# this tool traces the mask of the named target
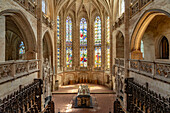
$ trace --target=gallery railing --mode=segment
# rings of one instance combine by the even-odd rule
[[[122,58],[115,58],[115,65],[120,67],[124,67],[125,63],[124,59]]]
[[[149,90],[147,85],[145,86],[139,84],[135,82],[133,78],[126,78],[125,81],[125,92],[127,95],[127,111],[131,113],[169,113],[170,111],[170,98],[166,98],[155,92],[151,90]]]
[[[17,61],[12,61],[0,62],[0,84],[7,81],[18,78],[19,77],[31,74],[32,73],[34,73],[39,71],[38,66],[38,61],[40,60],[21,60]]]
[[[33,83],[28,85],[23,88],[21,88],[17,91],[16,91],[13,93],[5,97],[4,99],[0,100],[0,113],[26,113],[24,112],[29,113],[36,113],[41,112],[41,101],[42,87],[42,83],[43,83],[41,79],[35,79]]]
[[[166,83],[170,83],[170,63],[166,62],[154,61],[138,60],[133,59],[129,59],[129,71],[135,72],[149,77],[155,79],[166,82]],[[123,58],[115,58],[115,66],[120,67],[122,67],[123,68],[125,64],[125,62]]]
[[[36,4],[29,0],[13,0],[16,2],[28,11],[33,15],[36,17]]]
[[[132,17],[133,16],[145,7],[153,1],[155,0],[131,0],[130,9],[130,17]]]
[[[130,59],[129,62],[129,70],[140,74],[143,74],[151,78],[163,81],[167,83],[170,83],[170,63],[166,62],[151,61],[139,60],[134,60]]]

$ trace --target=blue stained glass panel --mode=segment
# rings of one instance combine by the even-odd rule
[[[21,55],[25,54],[25,47],[23,42],[22,40],[19,46],[19,54]]]

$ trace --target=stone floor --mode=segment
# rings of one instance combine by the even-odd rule
[[[60,87],[60,89],[59,90],[54,92],[53,95],[53,100],[55,104],[55,112],[58,113],[58,112],[63,113],[110,113],[108,112],[113,113],[113,102],[115,99],[115,93],[111,90],[110,90],[106,87],[100,85],[88,84],[87,85],[89,86],[92,98],[96,101],[94,105],[94,108],[84,109],[86,108],[72,108],[72,100],[77,94],[77,90],[80,84],[76,84],[78,85],[69,85]]]

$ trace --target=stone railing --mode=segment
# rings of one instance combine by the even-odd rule
[[[44,23],[48,26],[46,27],[51,27],[49,28],[53,29],[53,24],[55,23],[48,18],[50,17],[48,17],[42,12],[43,13],[42,18],[43,23]]]
[[[36,17],[36,4],[29,0],[12,0],[16,2],[28,11]]]
[[[130,58],[129,63],[129,70],[132,71],[142,74],[146,75],[152,78],[156,79],[170,83],[170,63],[164,62],[153,61],[137,60],[131,60]]]
[[[124,67],[125,62],[123,58],[115,58],[115,65],[120,67]]]
[[[28,75],[31,73],[33,73],[39,71],[38,66],[38,60],[23,60],[19,61],[12,61],[0,62],[0,83],[2,83],[9,80],[16,78],[21,76]]]
[[[113,30],[114,30],[119,27],[124,23],[124,12],[121,17],[119,17],[117,21],[113,24]]]
[[[131,0],[130,11],[130,17],[134,16],[134,15],[144,8],[146,6],[152,2],[153,1],[155,0]]]

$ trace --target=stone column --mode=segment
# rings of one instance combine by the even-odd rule
[[[128,78],[129,76],[129,70],[128,72],[129,65],[128,60],[130,57],[129,56],[130,54],[129,49],[130,51],[129,44],[130,46],[129,42],[130,44],[129,37],[129,9],[130,5],[129,0],[125,0],[125,15],[124,19],[125,23],[125,32],[124,47],[125,47],[124,52],[125,65],[125,69],[124,78]],[[127,111],[127,96],[125,92],[124,95],[124,107]],[[124,91],[125,89],[125,84],[124,86]]]
[[[55,58],[54,56],[55,64],[55,71],[54,69],[55,72],[53,78],[53,91],[55,91],[55,81],[57,77],[57,73],[58,65],[57,66],[58,62],[57,59],[58,61],[57,54],[57,50],[58,52],[57,48],[58,44],[57,46],[57,16],[55,8],[54,9],[55,14],[54,17],[54,24],[55,22],[54,27],[54,52],[55,56],[54,54]]]
[[[105,43],[106,39],[106,35],[105,30],[106,32],[105,27],[105,21],[107,17],[104,16],[106,16],[103,10],[103,14],[101,18],[102,23],[101,27],[102,25],[101,33],[102,31],[102,37],[101,38],[102,40],[101,45],[102,43],[101,48],[102,52],[101,53],[102,57],[101,62],[101,70],[105,70],[105,62],[106,58],[105,60],[106,56],[105,58],[106,54],[106,52],[105,45],[106,47]],[[103,82],[104,84],[104,81]]]
[[[80,57],[79,59],[80,48],[79,50],[80,46],[80,44],[79,39],[80,41],[79,37],[80,39],[79,34],[80,34],[79,27],[79,21],[77,15],[75,18],[75,35],[74,39],[75,39],[73,43],[74,45],[75,43],[74,48],[74,52],[75,56],[74,54],[75,64],[74,62],[75,66],[75,68],[76,70],[78,66],[79,68],[80,64],[79,61]]]
[[[37,59],[41,60],[39,62],[39,66],[38,66],[40,70],[38,74],[38,78],[42,78],[42,72],[43,66],[42,68],[43,56],[43,52],[42,48],[43,44],[42,37],[42,0],[38,0],[37,3],[37,51],[38,49]]]
[[[113,67],[113,37],[112,39],[113,35],[112,37],[113,26],[112,28],[113,22],[113,18],[112,13],[109,18],[110,18],[110,68],[111,82],[111,90],[113,87],[114,81],[113,77],[112,77],[114,72],[112,71],[114,71],[112,65]]]
[[[5,16],[0,16],[0,34],[1,32],[0,39],[0,52],[1,50],[0,58],[0,62],[5,61],[5,31],[6,33],[5,28]]]
[[[61,13],[60,17],[61,15],[60,20],[60,45],[61,43],[60,48],[60,52],[61,50],[60,55],[60,64],[63,71],[64,61],[64,55],[63,51],[65,51],[63,49],[64,45],[63,47],[64,43],[64,36],[65,38],[64,33],[64,18],[63,11],[61,11]]]

